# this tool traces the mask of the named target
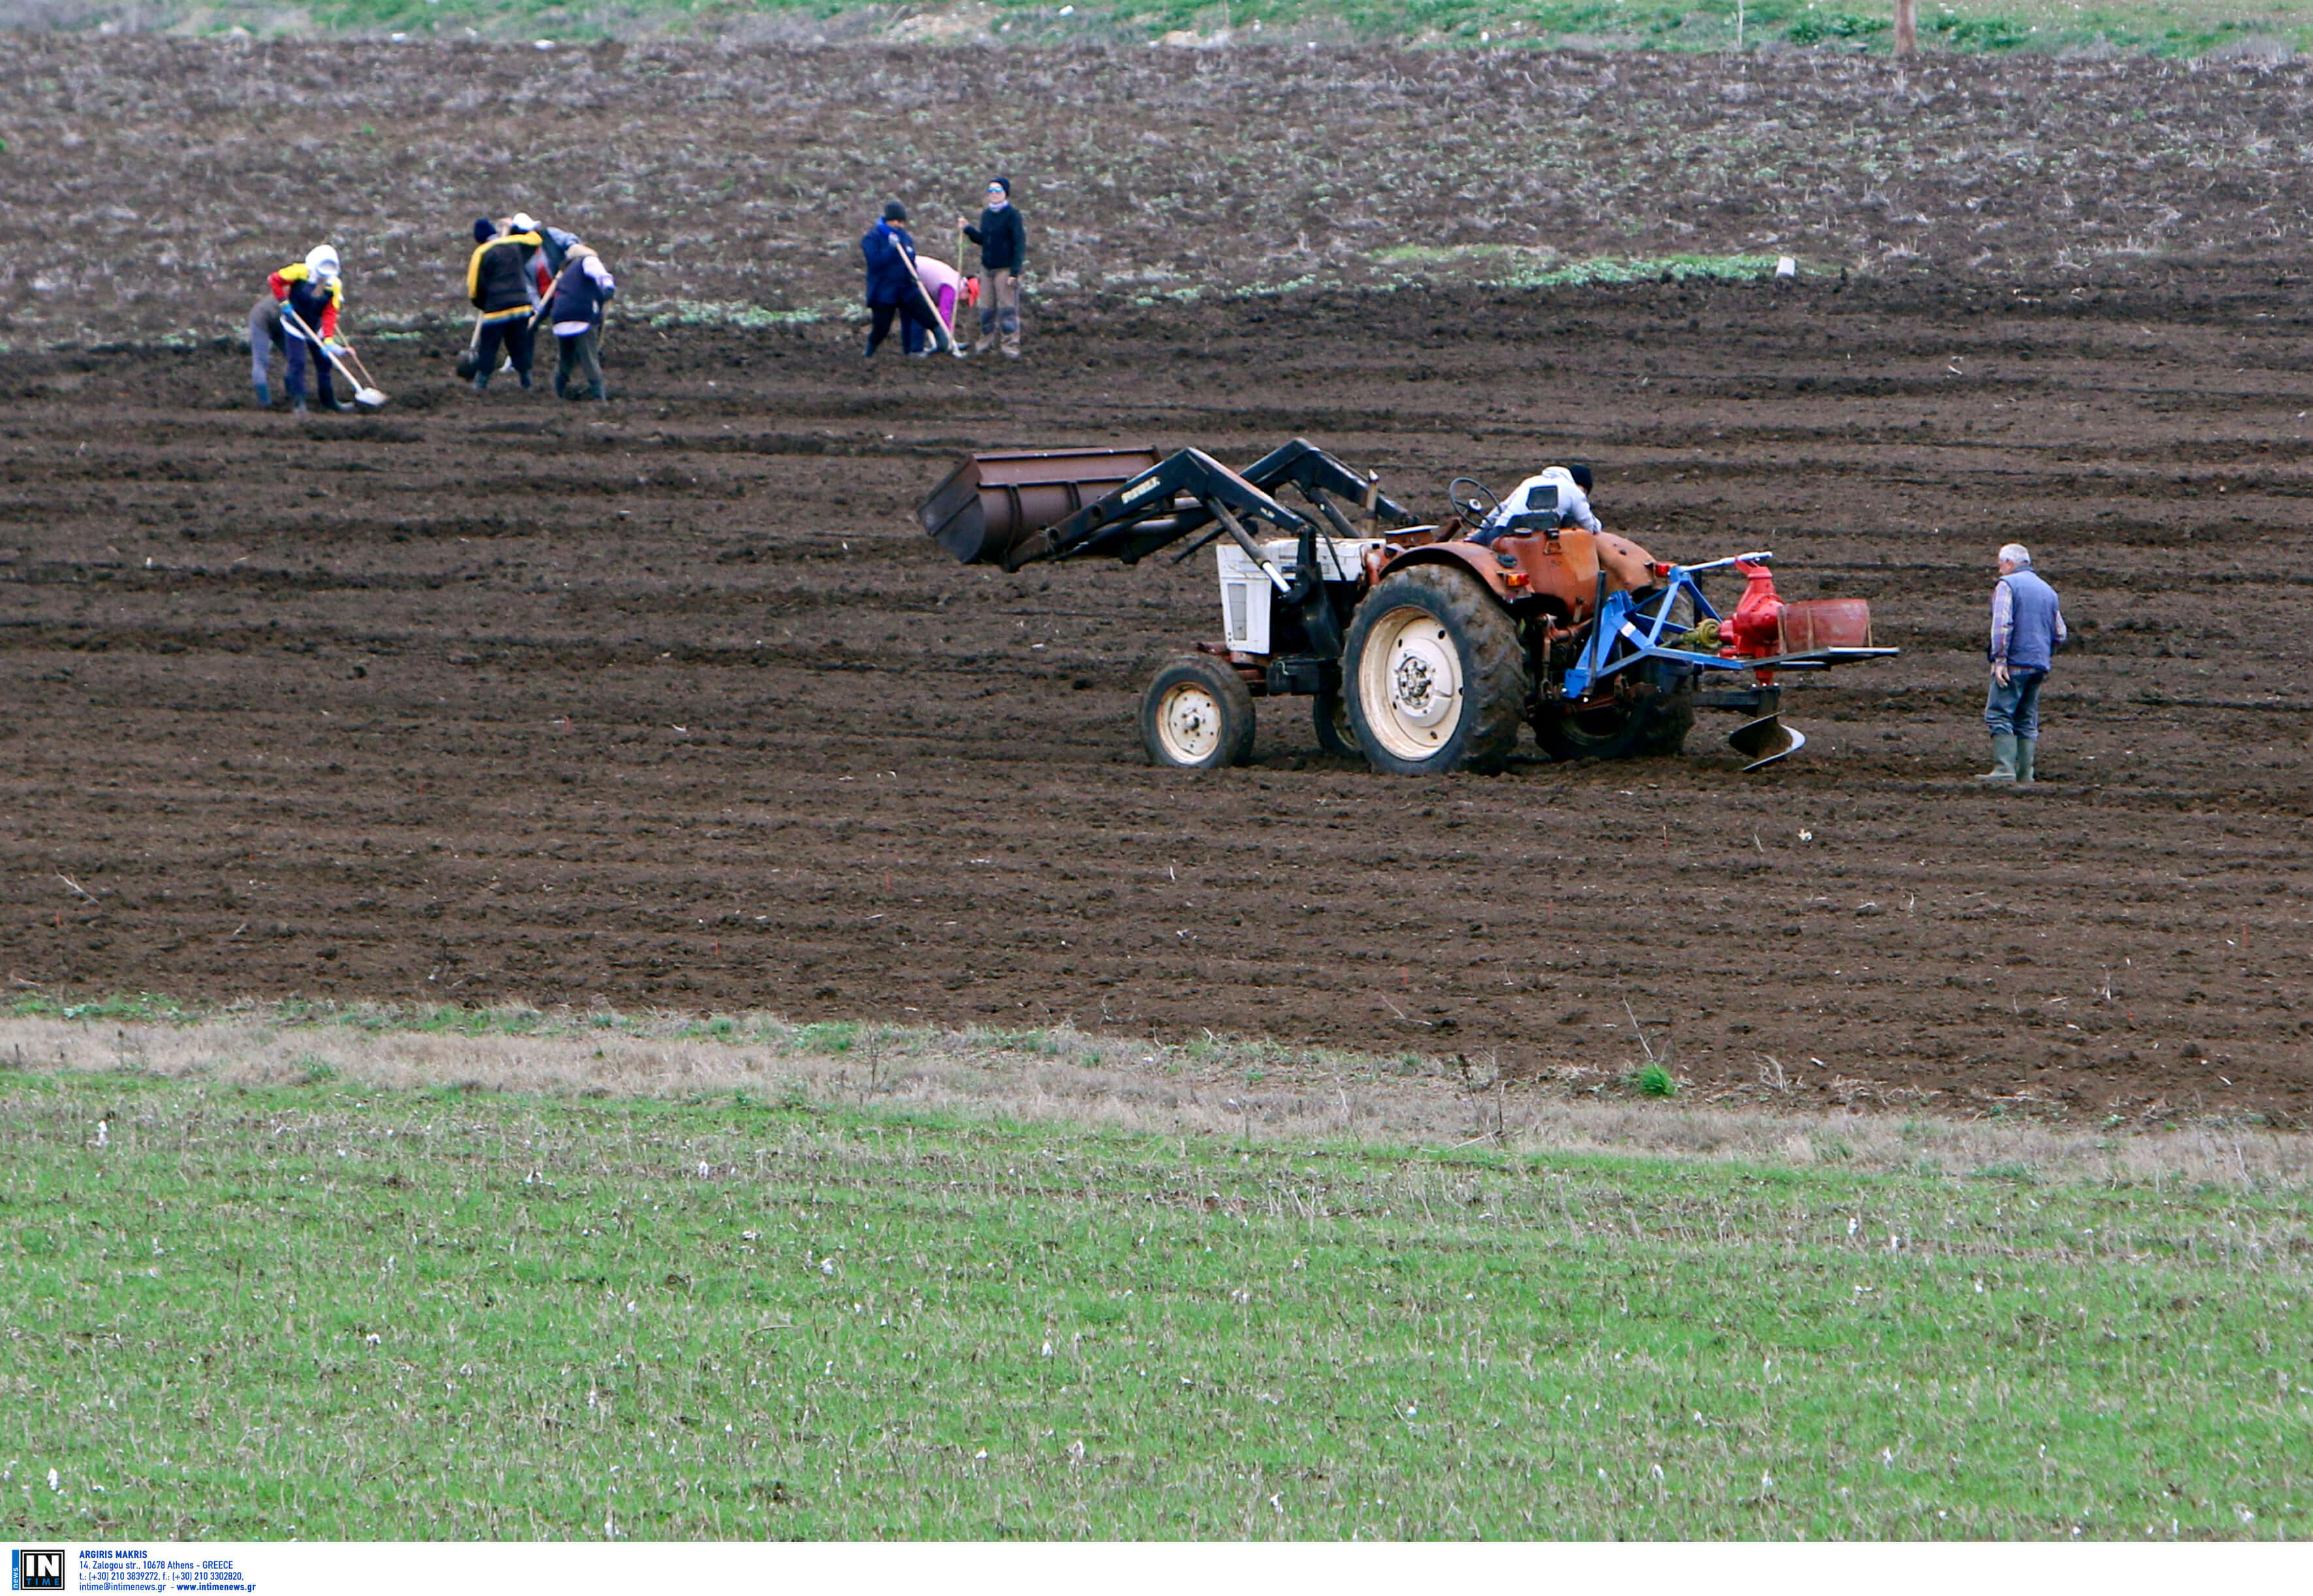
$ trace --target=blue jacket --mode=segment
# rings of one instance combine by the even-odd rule
[[[2049,671],[2054,653],[2065,644],[2067,633],[2055,591],[2027,566],[2000,579],[1994,593],[1992,637],[1989,654],[1994,663],[2004,663],[2012,671]]]
[[[866,303],[870,306],[894,306],[904,303],[913,292],[914,283],[908,267],[917,253],[911,239],[904,228],[880,220],[862,239],[861,245],[866,265]]]
[[[553,325],[582,321],[599,324],[602,320],[604,303],[615,294],[615,286],[606,287],[584,269],[587,257],[582,257],[567,260],[554,282],[547,319]]]

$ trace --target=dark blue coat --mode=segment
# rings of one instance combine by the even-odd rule
[[[916,256],[912,241],[905,229],[880,220],[862,239],[861,245],[866,265],[866,303],[871,307],[900,305],[914,294],[914,281],[908,267]]]

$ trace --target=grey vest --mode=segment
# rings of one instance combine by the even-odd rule
[[[2013,619],[2007,659],[2011,670],[2047,671],[2052,664],[2059,612],[2059,599],[2056,591],[2027,567],[2001,578],[2010,590]]]

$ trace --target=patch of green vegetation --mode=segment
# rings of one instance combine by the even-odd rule
[[[1675,1076],[1660,1063],[1649,1062],[1633,1072],[1631,1080],[1631,1086],[1643,1096],[1666,1100],[1677,1094],[1679,1085]]]
[[[1779,261],[1775,255],[1682,255],[1566,259],[1551,250],[1517,246],[1399,246],[1376,252],[1370,259],[1379,265],[1399,268],[1412,278],[1432,276],[1500,287],[1530,288],[1693,280],[1744,281],[1772,276]]]
[[[0,1495],[0,1521],[17,1538],[1333,1536],[2286,1537],[2313,1530],[2309,1212],[2301,1193],[2087,1179],[2015,1187],[1918,1173],[1458,1150],[1449,1153],[1090,1133],[796,1102],[558,1100],[22,1074],[0,1081],[11,1151],[0,1188],[2,1456],[31,1488]]]
[[[826,312],[812,309],[772,309],[742,302],[697,302],[678,300],[638,303],[628,313],[652,327],[714,326],[757,329],[815,324],[826,319]]]
[[[1061,8],[1042,0],[997,0],[989,37],[1023,45],[1086,38],[1139,39],[1183,30],[1208,39],[1226,29],[1236,45],[1311,38],[1499,48],[1588,46],[1717,51],[1777,44],[1834,49],[1887,49],[1893,7],[1834,5],[1817,0],[1146,0]],[[400,31],[420,37],[463,37],[469,28],[487,37],[583,43],[618,32],[700,37],[768,27],[804,35],[823,25],[831,35],[872,37],[884,18],[862,22],[846,16],[864,10],[861,0],[650,0],[611,12],[542,0],[321,0],[307,12],[322,29],[377,34]],[[2007,0],[1998,7],[1936,5],[1921,22],[1922,48],[1967,53],[2089,47],[2194,56],[2254,36],[2313,48],[2313,4],[2296,0],[2136,0],[2083,11],[2062,0]],[[210,12],[212,27],[230,25],[226,11]],[[905,15],[917,23],[937,10]]]

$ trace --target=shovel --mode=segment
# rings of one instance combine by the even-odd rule
[[[1728,735],[1728,742],[1735,751],[1748,761],[1743,767],[1744,774],[1755,771],[1781,759],[1807,746],[1805,734],[1782,723],[1778,714],[1772,714],[1745,723]]]
[[[381,407],[387,402],[388,396],[383,391],[361,381],[339,356],[329,349],[327,344],[304,323],[293,309],[284,303],[282,312],[284,319],[312,346],[318,348],[355,387],[354,399],[356,403],[368,408]]]

